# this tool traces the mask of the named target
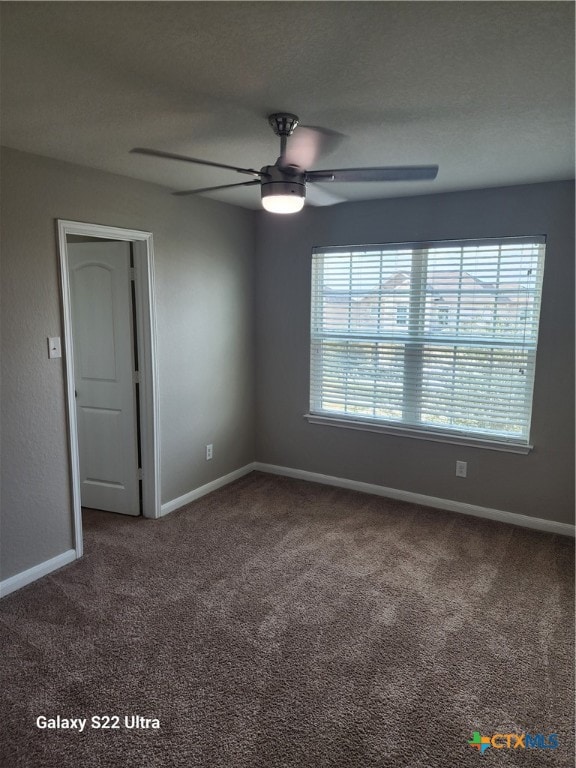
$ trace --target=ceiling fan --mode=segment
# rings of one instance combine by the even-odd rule
[[[267,165],[258,170],[238,167],[147,148],[132,148],[131,153],[139,154],[225,169],[252,176],[253,180],[240,183],[173,192],[177,197],[236,187],[260,186],[263,208],[274,213],[296,213],[304,207],[307,183],[344,182],[377,182],[431,180],[437,178],[438,165],[351,168],[322,170],[308,170],[306,166],[317,158],[328,137],[338,135],[333,132],[311,127],[300,127],[299,134],[306,134],[307,142],[288,142],[288,138],[292,136],[299,123],[299,117],[290,113],[275,113],[268,116],[268,120],[275,134],[280,137],[280,155],[273,165]],[[343,200],[332,195],[316,194],[316,204],[332,204]]]

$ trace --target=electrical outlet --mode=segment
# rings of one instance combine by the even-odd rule
[[[463,461],[456,461],[456,476],[459,477],[466,478],[467,476],[467,462]]]
[[[213,444],[210,444],[206,445],[206,460],[211,460],[213,457]]]

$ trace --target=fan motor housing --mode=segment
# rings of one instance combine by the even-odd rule
[[[296,169],[282,168],[274,165],[272,166],[264,166],[261,170],[264,175],[261,177],[261,194],[262,198],[274,195],[294,195],[298,197],[305,198],[306,194],[305,174]]]

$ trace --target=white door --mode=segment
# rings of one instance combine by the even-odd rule
[[[100,242],[72,243],[68,244],[79,454],[82,506],[136,516],[140,513],[136,408],[135,401],[132,308],[130,277],[130,245],[126,242]]]

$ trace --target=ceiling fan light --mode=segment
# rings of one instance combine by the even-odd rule
[[[267,175],[261,184],[261,198],[264,209],[272,213],[287,214],[299,212],[303,208],[306,195],[306,187],[302,178],[285,178],[285,172],[273,166],[267,166],[265,170]]]
[[[290,214],[298,212],[303,208],[305,202],[303,197],[292,194],[274,194],[262,196],[262,205],[265,210],[272,213],[285,214]]]

